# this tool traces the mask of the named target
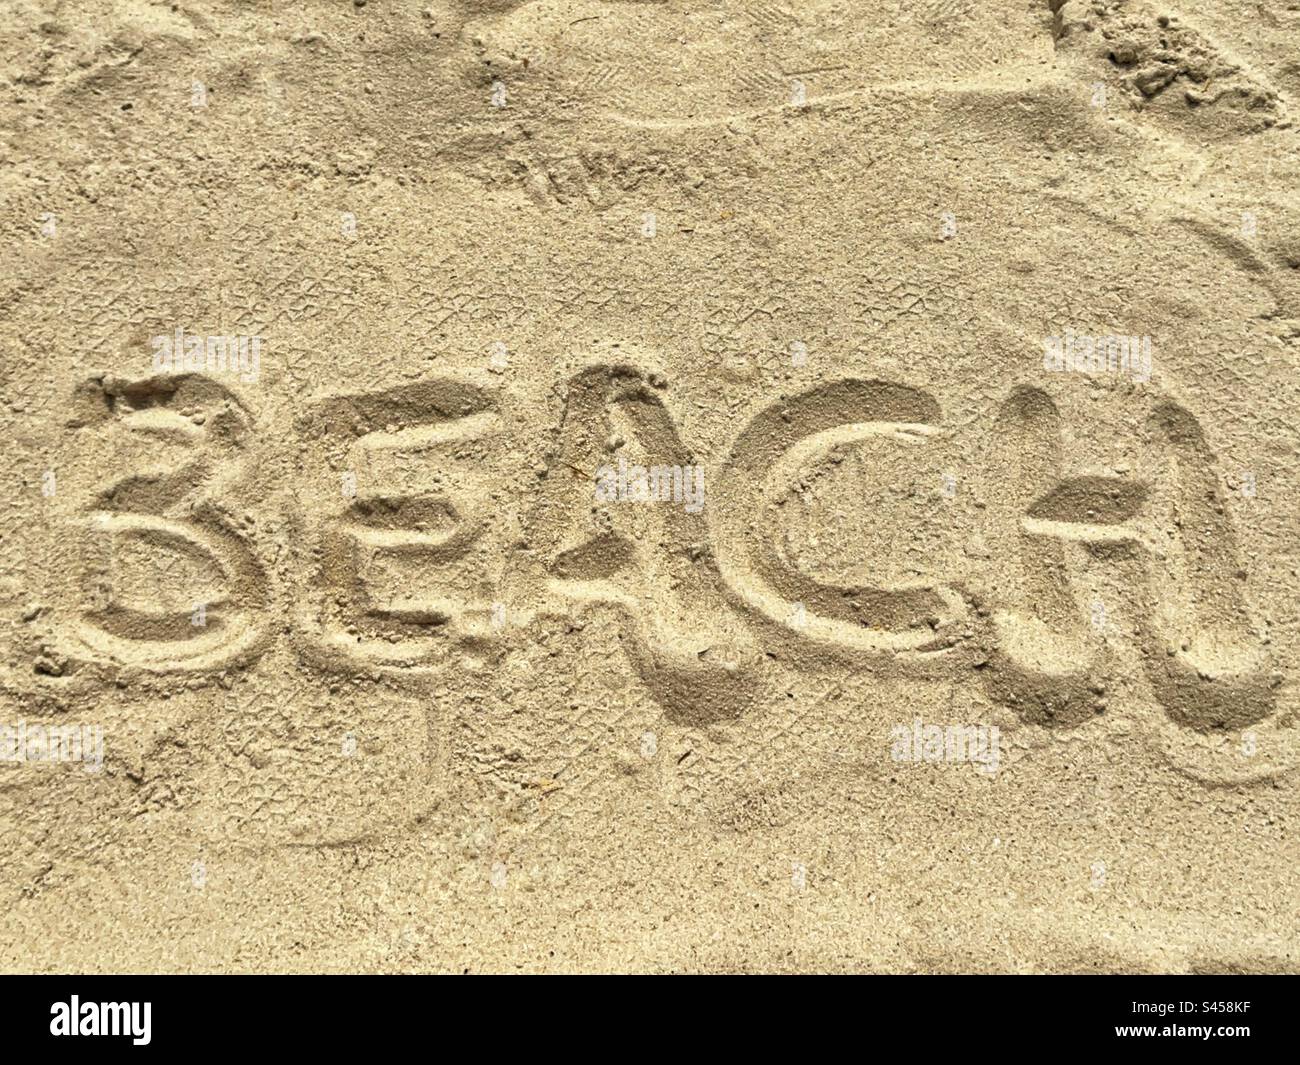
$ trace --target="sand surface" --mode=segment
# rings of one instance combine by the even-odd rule
[[[0,7],[1,435],[9,488],[0,507],[0,963],[4,971],[1294,971],[1300,967],[1300,672],[1300,139],[1300,4],[1293,0],[886,2],[479,0],[421,3],[4,0]]]

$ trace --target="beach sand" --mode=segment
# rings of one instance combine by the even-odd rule
[[[7,251],[0,322],[0,429],[10,484],[0,515],[0,962],[3,971],[1295,972],[1300,966],[1300,727],[1300,139],[1300,4],[1211,0],[1174,7],[1135,0],[848,3],[490,1],[265,3],[9,0],[0,19],[0,218]]]

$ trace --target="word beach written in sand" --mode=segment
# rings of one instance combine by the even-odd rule
[[[1194,414],[1155,388],[1116,395],[1153,441],[1148,466],[1121,474],[1071,470],[1063,441],[1065,413],[1044,388],[1019,385],[972,425],[948,426],[934,396],[889,380],[836,379],[754,410],[724,453],[701,462],[680,437],[662,378],[627,366],[595,365],[569,378],[551,452],[509,477],[516,417],[491,383],[447,377],[316,399],[294,424],[300,473],[282,497],[313,503],[284,516],[298,538],[296,610],[290,619],[273,616],[271,586],[285,571],[272,566],[241,501],[262,472],[255,415],[224,380],[173,372],[130,383],[103,377],[84,383],[73,398],[78,433],[168,446],[165,463],[148,447],[101,484],[61,488],[50,501],[56,527],[81,545],[80,567],[61,575],[69,593],[39,620],[43,683],[67,683],[83,668],[148,676],[209,675],[248,667],[280,638],[327,671],[419,681],[431,671],[457,667],[459,653],[517,645],[542,618],[606,609],[619,616],[630,661],[672,721],[707,724],[740,718],[762,693],[770,660],[812,670],[868,668],[899,676],[974,681],[1025,720],[1057,728],[1081,725],[1102,712],[1117,643],[1137,649],[1151,697],[1177,726],[1200,732],[1246,730],[1274,714],[1281,679],[1249,613],[1234,537],[1207,436]],[[942,469],[903,539],[931,528],[940,546],[925,552],[928,571],[897,580],[889,573],[891,547],[847,583],[809,571],[782,525],[807,502],[809,480],[839,476],[858,453],[891,470]],[[633,507],[627,494],[603,490],[613,471],[635,467],[675,471],[687,505]],[[1127,593],[1123,605],[1100,602],[1075,588],[1078,558],[1103,567]],[[980,550],[944,551],[941,543],[964,538]]]

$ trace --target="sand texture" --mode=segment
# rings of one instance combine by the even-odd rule
[[[769,3],[764,0],[304,0],[2,0],[0,428],[9,485],[0,518],[0,971],[1278,972],[1300,970],[1300,469],[1300,4],[1292,0],[987,0]]]

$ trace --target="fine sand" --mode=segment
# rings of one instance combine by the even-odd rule
[[[1300,970],[1300,535],[1300,3],[989,0],[769,3],[764,0],[303,1],[2,0],[0,427],[9,487],[0,508],[0,962],[2,971],[500,971],[1267,972]]]

